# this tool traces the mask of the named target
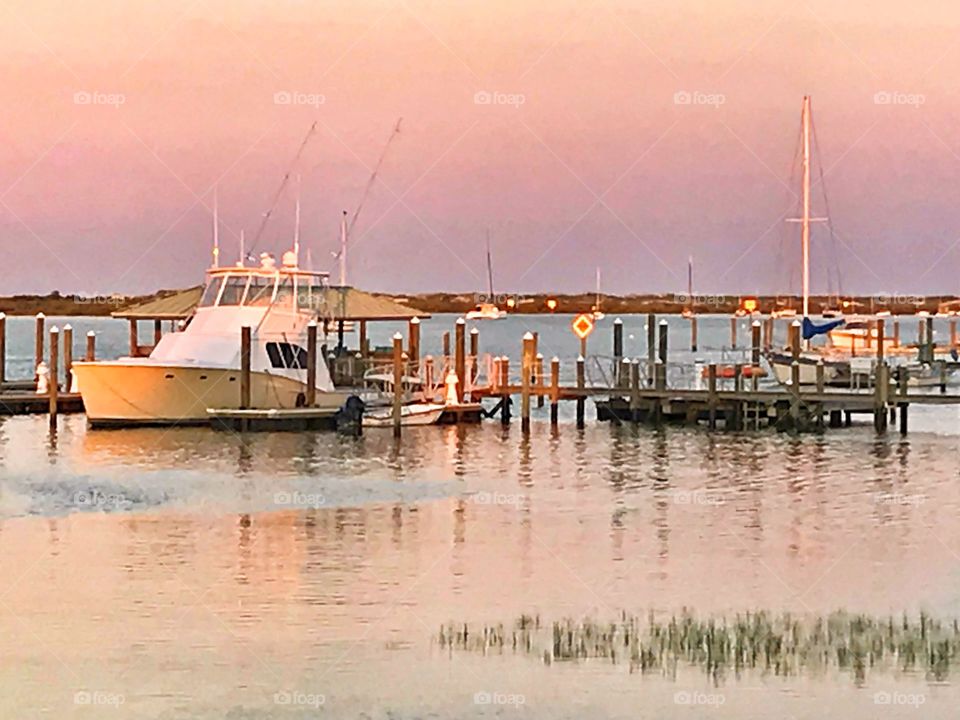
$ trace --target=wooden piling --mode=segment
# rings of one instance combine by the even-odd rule
[[[730,317],[730,329],[731,345],[731,349],[737,349],[737,335],[738,325],[736,316]]]
[[[251,326],[241,326],[241,333],[240,366],[240,409],[249,409],[251,406]]]
[[[711,363],[708,367],[708,389],[709,393],[708,400],[708,425],[711,430],[716,429],[717,393],[717,364]]]
[[[68,393],[72,391],[73,337],[73,330],[71,324],[66,324],[63,329],[63,356],[64,378],[64,391]]]
[[[900,339],[900,323],[899,319],[893,319],[893,345],[896,347],[900,347],[901,344]]]
[[[307,373],[306,382],[305,403],[307,407],[314,407],[316,403],[317,363],[317,333],[318,327],[316,321],[310,321],[307,327]]]
[[[86,340],[85,357],[85,361],[92,362],[96,360],[96,333],[92,330],[87,332]]]
[[[442,338],[442,347],[444,360],[448,362],[451,355],[450,348],[450,335],[449,331],[444,331]]]
[[[631,391],[630,398],[630,418],[632,422],[637,422],[639,418],[640,390],[640,383],[639,362],[636,358],[630,364],[630,387]]]
[[[616,318],[613,324],[613,342],[614,372],[618,374],[614,384],[618,385],[626,380],[619,376],[621,369],[621,361],[623,357],[623,323],[621,318]]]
[[[878,366],[884,363],[885,348],[885,344],[884,340],[885,336],[885,321],[883,318],[879,318],[875,321],[877,333],[877,338],[876,357]]]
[[[656,355],[656,315],[650,312],[647,316],[647,348],[648,384],[652,386],[654,382]]]
[[[757,391],[759,380],[759,370],[761,358],[761,322],[755,319],[751,325],[751,387],[753,391]]]
[[[129,319],[129,347],[128,351],[130,357],[137,357],[139,354],[138,323],[137,319]]]
[[[398,332],[393,337],[393,351],[392,355],[393,365],[393,398],[392,407],[393,433],[394,437],[400,437],[401,433],[402,404],[403,396],[403,336]]]
[[[545,401],[543,390],[544,384],[544,361],[543,356],[539,351],[536,355],[534,370],[535,386],[535,390],[537,401],[537,408],[543,408]]]
[[[48,363],[49,373],[49,382],[48,386],[49,398],[49,420],[51,429],[55,429],[57,424],[59,381],[59,329],[55,326],[50,329],[49,336],[49,359]]]
[[[875,373],[874,402],[874,422],[875,430],[879,433],[885,432],[887,428],[887,415],[885,402],[886,398],[887,380],[886,376],[887,368],[886,363],[878,362]]]
[[[558,426],[559,408],[560,367],[560,361],[558,357],[554,356],[551,360],[551,397],[550,420],[552,426]]]
[[[492,365],[491,376],[489,380],[492,394],[496,394],[500,387],[501,359],[499,356],[493,358]]]
[[[510,380],[509,359],[507,356],[502,356],[500,365],[501,377],[500,385],[501,389],[501,424],[505,426],[509,424],[511,419],[510,402],[510,395],[508,389]]]
[[[957,322],[956,318],[951,318],[949,321],[950,345],[950,348],[953,349],[957,348],[958,341],[957,326]]]
[[[6,380],[6,317],[5,313],[0,312],[0,388]]]
[[[420,321],[419,317],[412,317],[408,323],[408,349],[407,354],[412,367],[419,371],[420,351]]]
[[[585,425],[585,398],[582,392],[585,388],[585,360],[582,355],[577,358],[576,373],[576,382],[577,388],[580,392],[577,397],[576,404],[576,427],[581,430]]]
[[[629,358],[621,358],[617,366],[617,373],[620,379],[618,387],[623,389],[627,389],[630,387],[631,379],[631,362]]]
[[[466,355],[465,338],[466,322],[464,318],[458,318],[455,325],[455,372],[458,378],[457,391],[458,402],[463,402],[464,395],[465,361]]]
[[[469,354],[471,359],[470,364],[470,386],[472,387],[479,373],[479,330],[475,327],[470,330],[470,349]]]
[[[931,315],[926,318],[926,337],[925,337],[927,345],[927,362],[933,363],[934,358],[935,347],[934,324],[934,319]]]
[[[793,363],[799,361],[801,346],[801,324],[799,320],[794,320],[789,327],[789,341]]]
[[[659,329],[658,348],[658,358],[660,362],[666,365],[668,361],[668,325],[667,320],[664,319],[659,322],[658,331]]]
[[[898,394],[899,422],[899,430],[902,435],[906,435],[908,431],[908,389],[909,371],[906,366],[899,366],[897,373],[898,386],[897,390]]]
[[[153,343],[154,347],[158,344],[162,338],[162,320],[154,320],[154,324]]]
[[[816,370],[816,388],[818,396],[822,396],[825,391],[825,365],[822,357],[818,359]],[[818,428],[822,428],[824,420],[823,403],[817,403],[816,409],[817,413],[815,421]]]
[[[41,312],[35,316],[35,357],[33,369],[35,370],[44,359],[45,323],[45,315]]]
[[[521,375],[521,428],[523,433],[529,433],[530,429],[531,393],[532,377],[534,361],[534,347],[535,341],[532,333],[528,332],[523,336]]]
[[[792,421],[792,425],[795,430],[799,429],[800,417],[800,366],[799,361],[795,359],[791,364],[791,383],[790,390],[792,396],[790,406],[790,416]],[[794,325],[798,325],[795,321]]]
[[[691,329],[691,335],[690,348],[691,352],[697,352],[698,348],[698,323],[696,315],[690,317]]]
[[[369,352],[367,332],[367,325],[365,320],[359,320],[359,351],[363,360],[369,356]]]

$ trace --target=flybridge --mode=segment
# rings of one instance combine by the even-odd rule
[[[211,268],[207,272],[207,280],[199,304],[199,308],[236,306],[253,307],[284,307],[316,309],[325,304],[328,273],[297,268],[295,252],[288,252],[284,254],[282,266],[277,267],[273,256],[267,253],[261,254],[261,264],[257,267],[236,266]]]

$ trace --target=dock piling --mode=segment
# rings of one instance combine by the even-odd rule
[[[451,355],[450,348],[450,335],[449,331],[444,331],[442,338],[442,345],[444,361],[448,362]]]
[[[35,337],[34,370],[43,361],[44,357],[45,315],[41,312],[35,316]]]
[[[668,324],[666,319],[662,319],[659,323],[658,354],[658,358],[660,362],[666,365],[668,361]]]
[[[905,366],[900,366],[897,370],[898,391],[899,425],[899,430],[901,435],[906,435],[908,430],[908,403],[907,401],[908,389],[909,369]]]
[[[544,384],[544,359],[542,354],[537,351],[536,355],[534,371],[535,373],[535,390],[537,398],[537,408],[543,408],[545,401],[543,390]]]
[[[738,325],[736,316],[730,317],[730,326],[731,348],[735,350],[737,347],[737,335]]]
[[[470,378],[470,383],[471,389],[479,374],[479,330],[475,327],[470,330],[470,347],[469,354],[471,359]]]
[[[394,437],[400,437],[401,433],[402,404],[403,394],[402,383],[403,385],[403,337],[399,332],[394,334],[393,339],[393,351],[392,355],[393,365],[393,398],[392,407],[393,433]]]
[[[457,392],[458,402],[462,403],[464,398],[465,358],[466,354],[465,345],[465,335],[466,321],[462,317],[457,319],[455,326],[455,372],[458,379]]]
[[[85,360],[89,362],[94,362],[96,359],[96,333],[92,330],[87,333],[86,339]]]
[[[648,385],[652,386],[654,382],[654,378],[656,357],[656,315],[650,312],[647,316],[647,345]]]
[[[408,323],[408,349],[407,353],[412,367],[419,368],[420,354],[420,327],[421,323],[419,317],[412,317]]]
[[[510,404],[511,400],[509,389],[510,376],[509,363],[509,358],[502,355],[500,364],[501,412],[501,424],[505,426],[509,425],[511,418]]]
[[[316,321],[311,321],[307,327],[307,369],[305,403],[307,407],[314,407],[316,403],[317,354],[317,333],[318,327]]]
[[[139,354],[138,322],[138,320],[131,318],[129,321],[129,346],[128,351],[130,357],[137,357]]]
[[[251,405],[251,326],[241,326],[240,374],[240,409],[249,409]]]
[[[64,390],[68,393],[72,391],[73,339],[73,330],[71,324],[66,324],[63,329],[63,356],[64,378]]]
[[[751,387],[754,392],[758,391],[760,360],[761,358],[761,324],[759,320],[754,320],[751,326]]]
[[[640,383],[639,362],[636,358],[629,364],[630,376],[630,386],[631,390],[630,399],[630,411],[631,421],[637,422],[639,416],[640,394]]]
[[[521,375],[521,428],[523,433],[530,433],[531,391],[535,346],[535,340],[532,333],[528,332],[523,336]]]
[[[621,360],[623,357],[623,323],[621,318],[616,318],[613,324],[613,350],[615,373],[620,373],[621,367]],[[617,385],[624,380],[618,376],[613,384]]]
[[[710,363],[708,367],[708,389],[709,393],[708,402],[708,419],[709,429],[714,430],[717,426],[716,422],[717,402],[717,367],[716,363]]]
[[[576,427],[581,430],[585,425],[585,396],[582,394],[585,389],[585,358],[581,355],[577,358],[576,373],[576,385],[579,392],[576,401]]]
[[[558,426],[559,406],[560,368],[560,361],[558,357],[554,356],[551,360],[551,397],[550,420],[552,426]]]
[[[5,313],[0,312],[0,388],[6,380],[6,325],[6,317]]]
[[[691,352],[698,352],[698,323],[697,318],[694,314],[690,319],[691,327],[691,335],[690,348]]]
[[[51,429],[56,429],[58,408],[59,378],[59,330],[55,325],[50,329],[49,338],[49,381],[48,385],[49,401],[49,420]]]

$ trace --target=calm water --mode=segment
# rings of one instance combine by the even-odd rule
[[[0,717],[273,718],[585,718],[956,717],[959,696],[953,678],[878,666],[861,677],[832,666],[783,676],[754,670],[715,679],[694,663],[669,672],[631,673],[626,665],[598,659],[545,663],[539,653],[451,650],[437,642],[441,625],[511,624],[523,613],[554,620],[690,612],[703,619],[759,610],[808,618],[838,610],[879,616],[926,613],[949,622],[960,615],[960,418],[954,409],[915,409],[908,438],[876,436],[868,423],[818,436],[615,427],[592,422],[580,432],[566,419],[555,433],[540,415],[529,438],[490,421],[479,427],[408,429],[399,443],[384,431],[349,440],[329,433],[237,435],[197,429],[88,431],[81,416],[63,417],[58,435],[49,436],[45,417],[0,420],[0,713]],[[483,350],[515,355],[524,329],[537,330],[543,354],[569,358],[578,351],[566,317],[514,318],[480,326]],[[72,319],[77,337],[94,327],[102,357],[120,354],[126,342],[126,326],[116,321]],[[32,352],[32,320],[11,321],[9,344],[27,373]],[[700,321],[701,346],[729,343],[728,320]],[[628,354],[644,355],[643,318],[625,318]],[[436,318],[424,326],[425,344],[436,350],[451,318]],[[689,343],[685,323],[673,318],[671,342],[678,351]],[[608,353],[610,317],[590,342]],[[381,327],[372,339],[384,344],[395,328]]]

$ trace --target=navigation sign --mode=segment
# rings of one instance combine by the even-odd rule
[[[572,321],[572,329],[581,341],[585,341],[594,329],[594,321],[590,314],[580,314]]]

